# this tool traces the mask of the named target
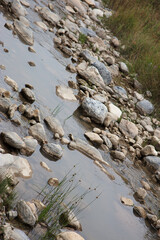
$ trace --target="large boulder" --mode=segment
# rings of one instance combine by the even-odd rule
[[[54,134],[57,133],[58,133],[60,137],[63,137],[64,135],[64,131],[61,125],[61,124],[58,119],[57,119],[53,117],[49,116],[44,119],[44,120]]]
[[[154,107],[152,103],[145,99],[143,100],[142,100],[138,102],[137,101],[136,107],[139,111],[141,114],[152,114],[153,110],[154,112]]]
[[[40,13],[44,19],[48,21],[49,22],[54,25],[61,19],[60,16],[55,13],[54,13],[47,8],[48,7],[43,7],[40,11]]]
[[[56,240],[84,240],[83,236],[82,238],[78,233],[71,231],[67,231],[69,232],[63,232],[59,233],[56,237]]]
[[[38,123],[34,125],[29,128],[29,134],[35,138],[39,143],[43,143],[47,142],[47,138],[46,135],[45,130],[42,124]]]
[[[17,204],[17,208],[18,216],[21,220],[22,222],[27,224],[31,226],[34,226],[36,222],[37,218],[34,214],[29,204],[26,204],[28,203],[22,200],[20,200]]]
[[[41,149],[43,153],[44,152],[47,156],[47,157],[55,159],[60,159],[62,157],[63,153],[62,147],[58,144],[51,143],[47,143],[43,145]]]
[[[97,61],[93,63],[93,66],[97,68],[100,74],[103,79],[105,84],[108,85],[111,83],[112,79],[111,74],[103,63],[99,61]]]
[[[160,157],[152,156],[146,156],[148,157],[144,157],[144,161],[146,162],[148,169],[152,171],[153,172],[160,170]]]
[[[128,137],[135,138],[138,134],[138,129],[134,123],[133,123],[128,120],[122,119],[119,125],[119,129],[124,135]]]
[[[1,154],[0,152],[0,174],[4,174],[6,176],[8,174],[12,176],[12,175],[19,176],[25,178],[30,178],[32,175],[32,170],[30,165],[28,161],[25,159],[21,157],[12,155],[10,154]]]
[[[82,108],[84,109],[88,116],[90,116],[95,121],[99,123],[103,124],[104,121],[107,115],[108,110],[106,106],[102,103],[98,101],[88,97],[84,99],[83,98],[82,104]]]
[[[10,146],[17,149],[20,149],[25,147],[25,143],[24,142],[18,134],[14,132],[2,132],[1,134],[4,141],[6,143]]]
[[[34,44],[34,40],[33,31],[20,21],[16,19],[14,21],[14,26],[16,31],[19,36],[25,43],[29,45],[33,45]]]

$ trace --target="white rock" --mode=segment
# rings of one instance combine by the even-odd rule
[[[36,24],[36,25],[45,31],[49,30],[48,29],[48,28],[45,23],[38,21],[34,23]]]
[[[14,91],[18,91],[18,84],[12,79],[8,76],[6,76],[5,75],[4,80],[9,86],[11,86]]]
[[[116,116],[117,120],[121,117],[122,113],[122,112],[119,107],[118,107],[112,103],[109,103],[108,108],[109,112],[114,115]]]
[[[96,133],[92,132],[86,132],[84,135],[92,142],[96,144],[97,144],[101,145],[103,142],[102,138]]]
[[[63,99],[71,101],[77,101],[77,100],[74,94],[72,89],[68,87],[61,85],[57,86],[56,87],[56,94]]]
[[[40,162],[40,165],[45,169],[50,172],[52,171],[45,162]]]

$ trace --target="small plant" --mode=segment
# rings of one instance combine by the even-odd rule
[[[51,114],[53,117],[57,116],[60,111],[61,113],[62,107],[59,103],[53,110]]]
[[[81,33],[79,35],[79,41],[83,46],[86,42],[87,44],[87,36],[85,34]]]

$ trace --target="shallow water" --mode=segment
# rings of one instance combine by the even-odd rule
[[[27,158],[31,165],[33,170],[33,175],[31,179],[20,180],[17,190],[19,193],[19,197],[29,201],[36,196],[34,188],[44,186],[50,177],[55,177],[62,179],[69,170],[76,166],[72,171],[77,173],[76,180],[81,179],[81,183],[78,189],[80,193],[89,188],[90,186],[97,189],[82,201],[85,206],[101,193],[100,197],[82,212],[79,216],[83,229],[81,235],[87,240],[100,240],[104,239],[113,240],[129,240],[156,239],[156,237],[145,224],[143,219],[140,219],[134,215],[132,207],[127,207],[121,204],[120,197],[123,196],[133,199],[134,203],[139,205],[133,197],[134,184],[138,181],[137,177],[142,174],[137,169],[131,170],[128,177],[133,184],[128,184],[117,174],[112,170],[115,177],[115,181],[111,181],[93,162],[93,161],[77,151],[72,151],[63,145],[64,153],[62,158],[56,162],[48,160],[41,154],[39,145],[34,154]],[[8,90],[12,90],[4,81],[4,76],[7,75],[14,79],[18,84],[20,89],[27,83],[33,85],[36,97],[36,101],[33,105],[39,108],[42,114],[42,118],[51,114],[56,107],[60,105],[60,111],[57,117],[63,125],[66,137],[70,132],[76,137],[84,139],[84,132],[92,127],[79,119],[79,111],[76,111],[79,105],[78,101],[74,102],[65,101],[58,97],[55,90],[57,85],[63,84],[67,86],[68,80],[76,81],[76,75],[68,72],[64,69],[72,61],[68,58],[64,58],[60,52],[54,48],[53,40],[54,34],[49,32],[45,33],[32,22],[40,19],[37,13],[27,9],[29,13],[27,17],[32,23],[31,25],[34,30],[35,39],[34,48],[37,53],[32,53],[28,51],[28,46],[21,42],[17,36],[13,36],[12,32],[5,28],[4,24],[8,18],[5,14],[0,13],[0,41],[4,42],[4,47],[8,49],[10,53],[5,53],[2,46],[0,44],[0,64],[4,64],[7,70],[0,70],[0,82],[1,86]],[[0,121],[0,131],[5,129],[17,132],[21,136],[25,136],[29,133],[27,129],[28,125],[28,121],[23,121],[22,126],[17,127],[7,120]],[[41,161],[46,162],[48,166],[52,169],[52,173],[48,172],[39,165]],[[102,152],[104,159],[109,161],[112,166],[116,169],[116,164],[112,162],[109,156]],[[55,142],[50,131],[46,128],[47,135],[49,139]],[[37,67],[30,67],[28,61],[34,61]],[[119,172],[125,175],[126,168],[123,165]],[[29,1],[32,7],[35,5],[33,1]],[[132,163],[128,160],[128,166],[132,167]]]

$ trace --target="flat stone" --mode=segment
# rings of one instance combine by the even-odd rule
[[[80,30],[81,33],[85,35],[91,37],[93,37],[98,36],[96,34],[92,29],[81,27]]]
[[[160,168],[160,157],[152,156],[146,156],[148,157],[144,157],[144,160],[147,164],[148,169],[152,171],[153,172],[158,171]]]
[[[4,80],[9,86],[11,86],[14,91],[18,91],[18,84],[12,79],[8,76],[6,76],[5,75]]]
[[[17,149],[21,149],[21,148],[25,147],[25,143],[24,142],[18,134],[14,132],[2,132],[1,134],[5,143],[9,144],[8,145]]]
[[[63,153],[63,151],[60,145],[52,143],[46,143],[48,144],[44,144],[41,149],[47,156],[52,158],[55,159],[60,159],[62,157]]]
[[[52,24],[54,25],[61,19],[60,16],[55,13],[54,13],[47,8],[48,7],[43,7],[40,11],[41,16],[46,20]]]
[[[82,108],[84,109],[88,116],[92,117],[95,121],[103,124],[103,123],[108,111],[106,106],[102,103],[96,100],[91,99],[91,98],[88,97],[86,98],[82,101]]]
[[[63,99],[71,101],[77,101],[77,99],[74,94],[72,89],[68,87],[61,85],[57,86],[56,87],[56,94]]]
[[[92,142],[96,144],[101,145],[103,142],[102,138],[96,133],[90,132],[86,132],[84,135]]]
[[[66,232],[59,233],[56,237],[56,240],[83,240],[85,239],[78,234],[78,233],[70,231]]]
[[[57,119],[53,117],[48,116],[48,118],[47,116],[44,120],[47,124],[51,130],[54,134],[57,133],[58,133],[60,137],[63,137],[64,135],[64,131],[61,125],[61,124],[58,119]]]
[[[29,45],[33,45],[34,43],[33,31],[29,28],[25,26],[22,22],[16,19],[14,21],[14,26],[17,33],[24,42]]]
[[[39,21],[35,22],[36,25],[45,31],[49,30],[48,29],[48,28],[45,23],[41,22],[42,21]]]
[[[111,74],[103,63],[99,61],[97,61],[93,63],[93,66],[97,68],[100,74],[103,79],[105,84],[108,85],[111,83],[112,79]]]
[[[138,134],[138,129],[135,124],[127,120],[123,119],[122,119],[119,125],[119,128],[122,133],[126,136],[133,138],[135,138]]]
[[[18,17],[21,16],[25,16],[27,13],[26,9],[22,6],[19,0],[13,0],[11,4],[11,8],[13,13]]]
[[[30,165],[28,161],[25,159],[21,157],[12,155],[10,154],[1,154],[0,152],[0,175],[3,174],[5,174],[5,177],[8,174],[12,176],[13,175],[18,176],[24,178],[30,178],[32,175],[32,170]]]
[[[133,206],[133,201],[131,199],[123,197],[120,198],[122,203],[127,206]]]
[[[34,125],[29,128],[29,134],[35,138],[38,142],[42,143],[47,142],[47,138],[46,135],[45,130],[42,124],[38,123]]]
[[[136,104],[136,108],[139,110],[141,114],[152,114],[153,110],[154,112],[154,107],[152,103],[145,99],[141,101],[140,101]]]
[[[36,222],[37,219],[36,218],[32,211],[32,209],[30,207],[25,201],[21,200],[17,203],[17,208],[18,216],[22,221],[22,222],[27,224],[31,226],[34,226]]]
[[[19,21],[25,25],[27,27],[31,26],[30,25],[29,21],[28,20],[28,19],[23,16],[20,16],[19,19]]]
[[[32,90],[28,88],[24,87],[26,88],[22,88],[21,91],[21,93],[25,99],[32,103],[35,101],[35,96]]]
[[[109,166],[109,164],[105,161],[103,159],[99,151],[94,147],[90,145],[86,142],[80,139],[76,139],[75,141],[71,141],[69,145],[69,146],[71,149],[75,149],[81,152],[85,155],[94,160],[98,160],[97,161],[106,165]]]
[[[30,7],[30,4],[25,0],[20,0],[21,4],[25,6],[26,7]]]

